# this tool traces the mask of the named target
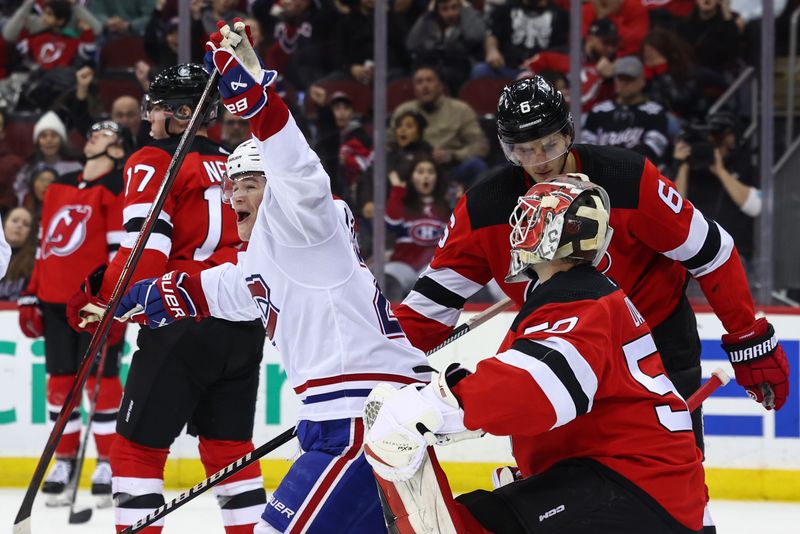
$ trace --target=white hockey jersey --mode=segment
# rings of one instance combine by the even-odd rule
[[[290,114],[288,120],[281,130],[258,144],[267,184],[248,246],[237,265],[225,264],[202,272],[201,281],[211,314],[216,317],[235,321],[261,319],[269,337],[280,352],[289,382],[302,401],[299,418],[316,421],[361,417],[365,398],[376,384],[386,382],[397,386],[430,380],[429,372],[417,373],[412,368],[429,363],[424,353],[411,346],[370,272],[358,254],[354,239],[354,219],[348,205],[332,197],[329,178]]]

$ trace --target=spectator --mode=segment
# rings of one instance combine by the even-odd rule
[[[723,71],[731,67],[738,57],[741,34],[736,22],[736,15],[731,11],[729,0],[697,0],[695,8],[689,16],[683,20],[679,28],[680,34],[691,46],[695,53],[698,65],[717,72]]]
[[[5,237],[4,232],[0,232],[0,280],[5,277],[9,264],[12,252],[10,247],[6,241]]]
[[[583,4],[582,12],[583,36],[587,36],[592,23],[597,19],[607,19],[614,23],[619,32],[620,40],[618,51],[619,57],[638,54],[643,40],[650,28],[649,15],[641,0],[592,0]]]
[[[32,169],[39,163],[44,163],[53,167],[59,175],[81,169],[82,165],[77,161],[78,157],[69,147],[66,136],[66,130],[64,124],[54,112],[48,110],[36,123],[33,130],[34,152],[31,156],[27,158],[25,166],[18,172],[15,180],[14,189],[18,199],[18,203],[22,204],[28,193]]]
[[[11,249],[11,256],[5,276],[0,282],[0,301],[16,301],[27,285],[33,269],[36,247],[36,236],[32,227],[33,219],[31,214],[25,207],[18,207],[13,209],[5,216],[3,229],[5,239]]]
[[[582,131],[582,143],[615,146],[631,149],[645,156],[658,165],[663,162],[669,142],[667,134],[668,124],[666,111],[660,104],[651,101],[642,93],[645,83],[643,65],[638,58],[630,56],[616,60],[614,67],[614,83],[616,95],[615,99],[603,102],[594,107],[586,117]]]
[[[511,0],[494,8],[489,16],[489,31],[486,36],[484,45],[485,51],[485,60],[473,67],[471,78],[515,78],[524,65],[538,53],[552,48],[562,48],[566,46],[569,28],[569,16],[567,12],[554,4],[551,0]]]
[[[706,101],[696,76],[692,50],[683,38],[670,31],[662,28],[655,28],[646,37],[642,46],[642,55],[647,83],[645,93],[651,99],[661,104],[671,112],[687,120],[702,118],[712,103]]]
[[[414,160],[402,176],[394,170],[388,174],[391,186],[385,217],[388,230],[395,236],[394,250],[386,267],[386,297],[393,301],[401,301],[413,286],[419,275],[429,262],[448,222],[451,210],[446,197],[447,185],[440,175],[434,162],[430,157],[423,155]]]
[[[245,19],[248,15],[237,9],[238,0],[211,0],[205,3],[202,14],[202,22],[204,31],[207,36],[217,31],[217,22],[223,20],[232,27],[235,18]]]
[[[16,154],[11,151],[7,144],[6,139],[5,127],[7,120],[7,114],[5,110],[0,109],[0,215],[4,215],[12,208],[18,205],[17,197],[14,192],[14,181],[17,174],[23,165],[22,159]]]
[[[751,155],[750,151],[740,146],[738,117],[730,113],[720,112],[709,116],[705,128],[695,130],[694,134],[675,144],[674,157],[677,168],[674,178],[678,191],[707,216],[717,221],[732,237],[746,265],[753,256],[754,220],[761,212],[762,203],[757,174],[750,161]]]
[[[23,202],[23,206],[29,210],[33,215],[35,221],[39,221],[40,219],[42,205],[47,188],[56,180],[58,174],[54,168],[44,163],[39,163],[31,169],[28,191]]]
[[[394,122],[394,140],[388,144],[387,155],[387,171],[395,171],[401,176],[406,174],[408,167],[414,159],[424,155],[432,157],[432,146],[423,139],[427,125],[426,119],[419,113],[412,110],[408,110],[397,115]]]
[[[225,109],[223,114],[221,135],[222,141],[226,148],[232,152],[238,146],[251,138],[251,134],[248,121],[236,115]]]
[[[463,3],[459,0],[432,0],[430,10],[419,17],[406,38],[406,46],[410,53],[414,64],[435,65],[441,73],[441,78],[448,86],[451,94],[456,94],[460,86],[469,76],[473,64],[483,58],[482,51],[487,32],[485,23],[479,13],[468,4]]]
[[[46,29],[45,15],[33,10],[34,5],[43,3],[39,0],[23,0],[19,6],[3,26],[3,39],[8,42],[16,42],[24,30],[31,34],[36,34]],[[83,29],[81,23],[97,36],[102,32],[102,23],[84,6],[76,2],[72,2],[71,18],[66,29],[74,33],[80,33]]]
[[[589,111],[598,103],[613,96],[613,88],[610,80],[613,76],[613,62],[617,52],[617,47],[619,40],[617,29],[614,23],[606,19],[598,19],[591,24],[583,41],[583,64],[581,72],[581,106],[584,111]],[[527,62],[525,66],[531,73],[542,75],[547,72],[552,72],[567,76],[570,70],[570,59],[569,54],[555,51],[545,51],[536,55]]]
[[[374,55],[373,51],[374,35],[374,12],[375,0],[356,0],[355,4],[347,14],[343,15],[336,25],[335,37],[334,41],[337,46],[337,68],[348,77],[366,85],[372,85],[374,73]],[[387,40],[388,67],[387,78],[393,80],[407,75],[406,54],[401,26],[394,20],[396,16],[394,11],[389,11],[387,27],[388,31]]]
[[[155,4],[144,31],[144,46],[147,57],[153,64],[153,74],[178,63],[178,17],[166,18],[165,13],[166,0],[155,0]],[[203,0],[191,0],[190,7],[192,23],[190,28],[191,56],[193,62],[202,62],[204,51],[204,45],[207,35],[204,30],[203,19]],[[142,73],[136,73],[141,85],[149,84],[149,79],[145,80]],[[144,70],[142,65],[136,70]],[[146,93],[148,87],[142,87]],[[148,68],[147,76],[151,74]]]
[[[112,104],[110,115],[111,120],[126,128],[132,133],[136,149],[150,142],[149,132],[150,128],[149,122],[142,120],[139,101],[132,96],[124,95],[115,99]]]
[[[397,118],[407,111],[416,111],[427,121],[424,138],[433,148],[433,158],[437,165],[443,166],[448,180],[460,182],[467,185],[471,184],[478,175],[488,168],[483,158],[489,153],[489,143],[481,127],[476,114],[468,104],[460,100],[445,95],[443,82],[435,69],[428,66],[416,68],[413,77],[415,99],[401,104],[393,113],[391,122],[393,129],[397,124]],[[387,138],[388,142],[395,142],[394,130],[387,130]]]
[[[93,13],[102,24],[106,33],[110,35],[122,35],[127,34],[144,35],[144,31],[154,7],[155,0],[91,0],[91,8]]]
[[[104,105],[99,96],[98,87],[95,81],[95,72],[90,66],[84,66],[75,72],[75,86],[69,89],[60,95],[52,107],[64,122],[68,132],[75,128],[84,138],[92,124],[105,114]]]

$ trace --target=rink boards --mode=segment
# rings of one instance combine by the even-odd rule
[[[707,480],[715,498],[800,500],[800,342],[800,316],[781,309],[771,309],[769,315],[788,357],[791,369],[791,394],[786,406],[779,413],[767,412],[746,397],[743,390],[733,382],[715,393],[705,404]],[[0,311],[0,486],[26,486],[49,433],[45,400],[44,341],[26,339],[19,330],[16,310]],[[490,487],[490,473],[493,467],[512,462],[506,438],[488,437],[438,449],[454,489],[464,491],[478,487]],[[268,344],[262,366],[254,441],[259,444],[278,434],[293,423],[298,403],[286,381],[277,352]],[[430,358],[433,366],[442,367],[453,360],[473,367],[480,358],[492,355],[512,320],[514,314],[505,312]],[[179,488],[189,487],[206,476],[197,458],[196,439],[182,435],[173,446],[167,470],[166,485]],[[714,368],[722,367],[734,375],[718,343],[723,329],[713,314],[699,313],[698,327],[703,346],[703,374],[706,378]],[[295,441],[277,451],[262,463],[268,487],[275,485],[288,468],[290,459],[298,452]],[[135,346],[136,328],[128,328],[122,374],[124,379]]]

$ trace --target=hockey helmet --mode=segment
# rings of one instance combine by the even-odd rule
[[[147,113],[154,105],[159,105],[177,119],[184,120],[190,119],[191,115],[179,114],[180,108],[185,105],[195,110],[207,84],[209,77],[202,65],[189,63],[167,67],[156,76],[150,85],[149,89],[143,100],[142,111],[143,119],[147,119]],[[209,122],[216,118],[219,105],[219,98],[217,95],[202,120],[204,122]]]
[[[506,282],[529,281],[528,270],[532,265],[563,258],[570,258],[596,264],[602,259],[612,234],[609,224],[610,204],[606,190],[588,181],[586,175],[574,173],[555,177],[551,180],[535,184],[518,202],[509,219],[512,228],[510,236],[511,252],[511,263]]]
[[[497,114],[497,128],[499,141],[506,157],[512,164],[521,165],[520,160],[514,152],[514,145],[551,137],[542,144],[546,153],[540,164],[560,157],[568,151],[574,138],[574,129],[571,113],[561,93],[542,77],[537,75],[530,78],[519,80],[504,87],[499,99]]]
[[[234,183],[238,180],[246,176],[258,176],[265,177],[264,169],[261,163],[260,155],[255,141],[251,138],[237,146],[235,150],[229,155],[227,162],[227,170],[223,177],[223,181],[222,196],[223,202],[230,203],[232,202]]]

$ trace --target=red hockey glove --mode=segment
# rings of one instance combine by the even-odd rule
[[[107,302],[98,296],[99,290],[102,285],[107,265],[102,265],[87,276],[79,291],[72,296],[67,303],[67,321],[75,331],[94,333],[105,312]],[[121,342],[124,335],[125,325],[112,321],[106,340],[107,346],[113,346]]]
[[[275,79],[278,73],[273,70],[265,70],[259,57],[253,48],[250,30],[242,20],[237,17],[232,28],[222,21],[217,22],[219,31],[212,34],[206,44],[205,65],[210,74],[215,68],[221,75],[218,87],[225,106],[231,113],[248,119],[257,114],[267,103],[267,88]]]
[[[23,294],[18,298],[17,303],[19,310],[19,322],[20,328],[25,336],[31,338],[36,338],[44,336],[43,317],[38,298],[34,295]]]
[[[192,317],[198,320],[210,315],[205,297],[199,282],[199,275],[193,278],[182,272],[172,271],[159,278],[142,280],[133,285],[128,292],[121,300],[114,317],[119,321],[130,320],[147,326],[152,329],[170,324],[175,321]]]
[[[768,410],[781,408],[787,399],[789,391],[788,377],[789,367],[783,348],[778,344],[774,329],[764,318],[760,318],[747,330],[722,336],[722,347],[726,352],[734,370],[737,383],[744,387],[750,397],[763,405]]]

